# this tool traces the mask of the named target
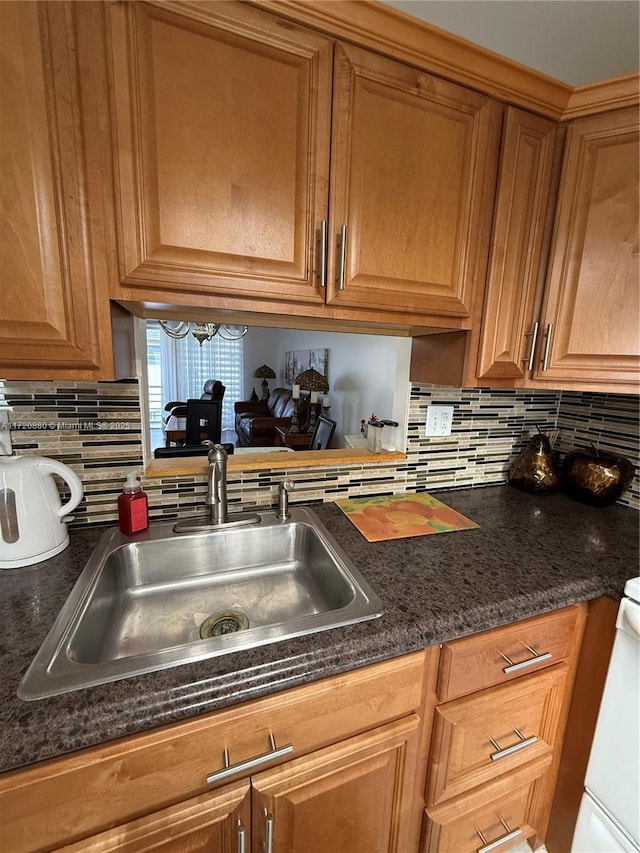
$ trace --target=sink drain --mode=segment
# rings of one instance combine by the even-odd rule
[[[204,639],[233,633],[249,628],[249,621],[246,615],[238,611],[228,611],[210,615],[202,624],[199,631],[200,637]]]

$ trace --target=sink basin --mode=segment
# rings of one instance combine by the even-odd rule
[[[26,700],[37,699],[311,633],[377,617],[383,612],[381,602],[310,509],[294,507],[287,522],[280,521],[274,511],[260,512],[260,522],[251,526],[222,528],[186,534],[175,534],[172,522],[156,524],[134,537],[123,536],[116,528],[106,532],[92,554],[52,628],[18,687],[18,696]]]

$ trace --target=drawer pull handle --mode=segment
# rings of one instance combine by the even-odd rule
[[[224,767],[208,776],[206,781],[209,784],[225,779],[233,775],[251,770],[263,764],[291,753],[294,748],[292,744],[288,744],[278,748],[276,745],[274,736],[270,733],[269,737],[271,748],[269,751],[237,763],[232,765],[229,762],[229,755],[228,750],[224,749]]]
[[[237,853],[246,853],[246,830],[240,819],[238,819],[237,824]]]
[[[507,834],[503,835],[491,842],[487,842],[486,838],[480,830],[476,828],[476,832],[483,843],[482,847],[477,848],[477,853],[490,853],[505,844],[522,835],[522,829],[511,830],[507,823],[500,817],[499,819],[505,828]]]
[[[539,739],[534,735],[526,738],[519,729],[512,729],[519,739],[519,741],[509,747],[503,748],[491,737],[488,738],[496,750],[496,752],[490,754],[491,761],[495,761],[507,757],[527,747],[536,743]]]
[[[501,652],[500,654],[503,659],[507,662],[508,666],[503,668],[503,674],[510,674],[540,663],[544,661],[552,659],[552,653],[549,652],[540,654],[530,646],[525,643],[524,645],[533,656],[534,657],[518,663],[514,663],[508,656]]]
[[[272,815],[264,808],[265,830],[264,853],[273,853],[273,826],[274,820]]]

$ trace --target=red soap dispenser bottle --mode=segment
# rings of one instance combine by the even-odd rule
[[[135,472],[129,472],[122,492],[118,498],[119,529],[123,534],[130,535],[147,529],[149,525],[148,516],[148,501],[146,493],[144,492]]]

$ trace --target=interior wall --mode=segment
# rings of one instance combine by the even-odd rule
[[[405,432],[409,382],[410,339],[394,337],[287,330],[270,330],[274,333],[274,342],[277,354],[277,371],[279,384],[284,384],[285,352],[325,347],[329,350],[328,363],[329,396],[331,403],[329,415],[337,424],[334,442],[335,446],[344,446],[344,435],[359,433],[361,419],[367,419],[374,413],[380,418],[390,419],[396,414],[399,421],[401,434]]]
[[[255,369],[265,363],[274,369],[277,378],[269,381],[269,387],[289,386],[284,377],[286,351],[325,348],[329,349],[328,370],[330,409],[328,414],[337,424],[332,446],[344,447],[344,435],[359,433],[361,419],[367,419],[374,413],[380,418],[397,420],[400,425],[397,435],[405,436],[409,395],[409,369],[411,342],[409,338],[251,327],[245,337],[245,399],[249,399],[252,389],[261,397],[261,380],[254,378]],[[398,443],[403,444],[402,438],[398,438]]]
[[[262,395],[261,380],[254,377],[255,370],[265,363],[277,371],[274,363],[276,354],[274,344],[274,329],[258,327],[249,327],[248,331],[243,339],[244,347],[244,400],[249,400],[254,388],[259,399]],[[277,385],[277,380],[268,380],[269,388],[273,389]]]

